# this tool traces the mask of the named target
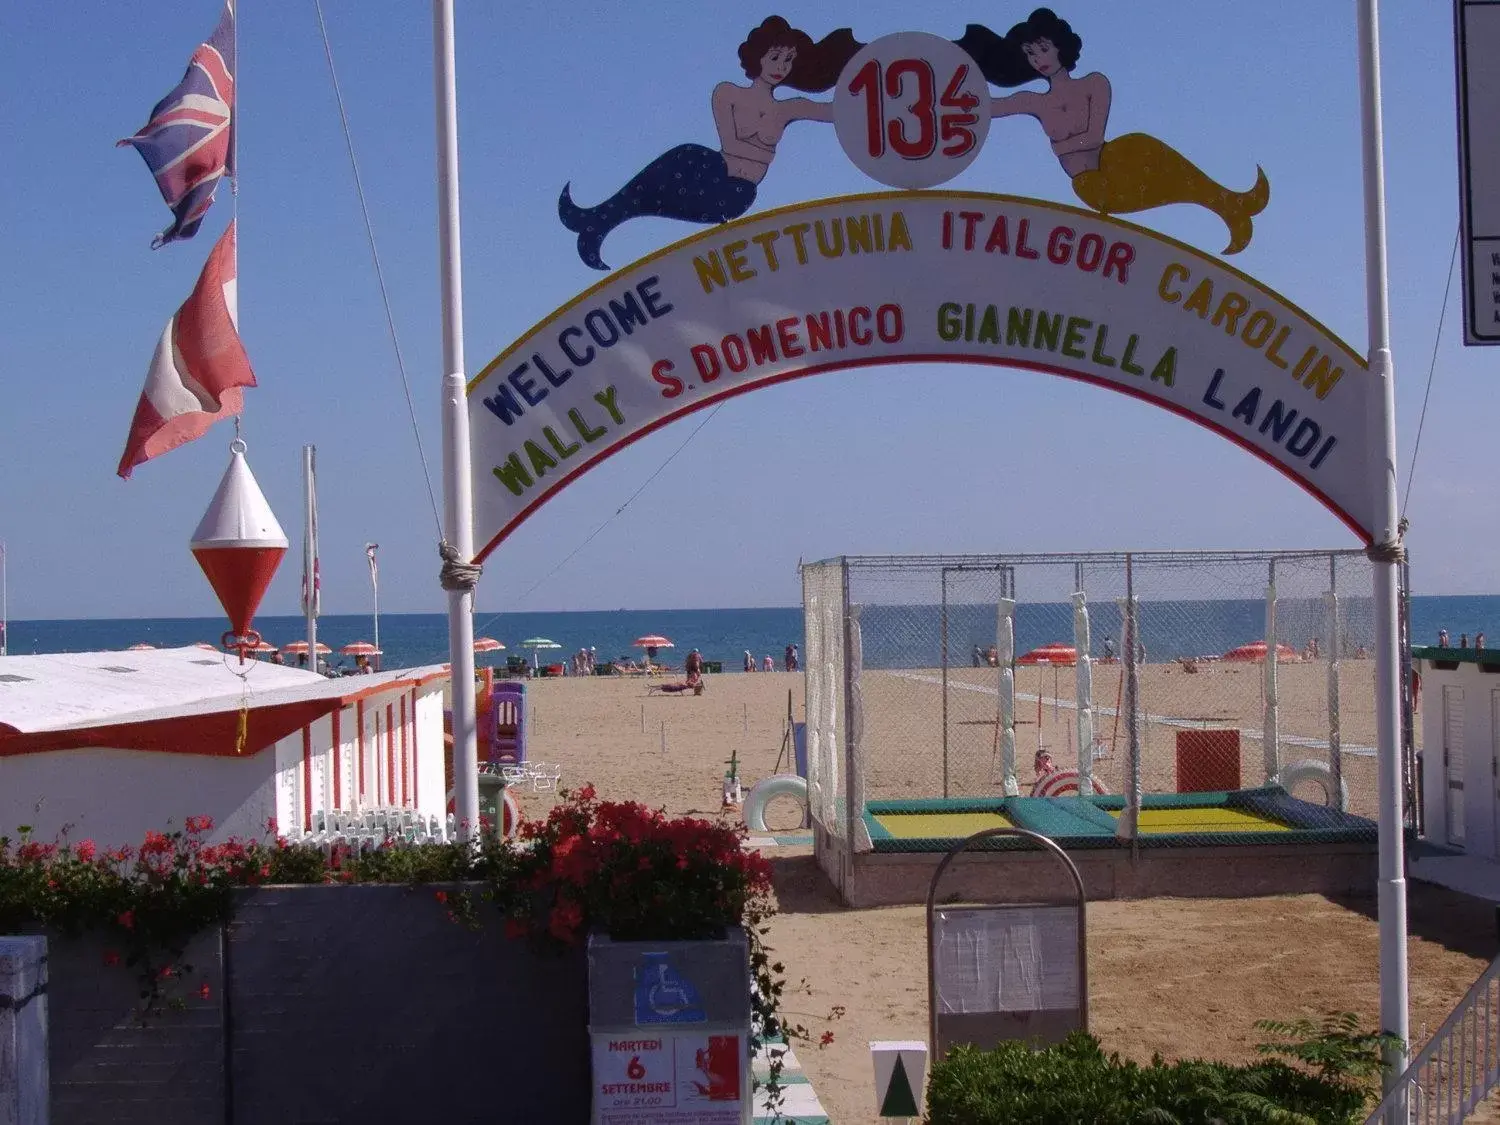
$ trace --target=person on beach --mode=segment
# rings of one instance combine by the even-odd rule
[[[1040,123],[1079,200],[1104,215],[1131,213],[1177,204],[1195,204],[1211,211],[1224,221],[1230,233],[1225,255],[1245,250],[1253,236],[1253,218],[1269,204],[1270,184],[1259,166],[1254,186],[1246,191],[1233,191],[1216,182],[1179,152],[1147,134],[1129,133],[1106,141],[1105,133],[1113,99],[1109,79],[1098,71],[1074,77],[1083,45],[1082,38],[1049,8],[1038,8],[1002,36],[984,25],[970,24],[957,44],[973,58],[990,84],[1009,89],[1041,79],[1048,83],[1045,92],[1024,91],[991,100],[992,117],[1031,116]]]
[[[1104,660],[1107,662],[1113,662],[1116,658],[1114,641],[1110,635],[1106,635],[1103,644]]]
[[[571,197],[571,183],[564,185],[557,205],[563,226],[578,234],[577,249],[584,264],[604,272],[610,268],[601,257],[602,244],[610,232],[629,219],[649,215],[705,224],[720,224],[745,214],[755,201],[758,186],[767,173],[787,125],[797,121],[832,122],[832,103],[802,98],[776,98],[779,86],[806,92],[823,92],[834,86],[845,63],[861,48],[849,28],[841,28],[816,43],[805,31],[791,27],[783,17],[771,16],[750,32],[738,49],[739,61],[749,85],[721,82],[712,92],[711,106],[720,144],[719,150],[691,143],[674,147],[650,163],[607,200],[593,207],[579,207]]]
[[[373,669],[370,663],[369,657],[363,654],[357,654],[356,661],[355,674],[373,674]]]
[[[769,654],[765,654],[763,661],[763,672],[775,672],[775,664],[773,659]]]
[[[1482,631],[1475,634],[1474,647],[1476,651],[1481,651],[1484,649],[1485,641],[1485,635]]]
[[[685,661],[685,673],[689,683],[693,683],[702,675],[703,667],[703,662],[701,654],[698,649],[694,648],[688,654]]]
[[[748,673],[756,671],[754,658],[749,650],[745,650],[743,660],[743,671]]]
[[[982,666],[983,662],[983,654],[981,648],[977,644],[973,647],[972,658],[972,666],[978,668]]]
[[[1438,632],[1438,647],[1447,649],[1450,645],[1450,636],[1447,628],[1441,628]]]

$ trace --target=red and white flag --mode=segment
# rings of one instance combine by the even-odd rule
[[[236,224],[232,221],[211,253],[191,295],[168,322],[155,350],[117,473],[128,480],[135,466],[202,436],[216,421],[239,414],[243,408],[242,389],[257,383],[237,330]]]

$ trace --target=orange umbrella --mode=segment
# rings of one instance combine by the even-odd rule
[[[275,653],[279,651],[277,647],[264,640],[262,640],[248,650],[253,653]],[[305,642],[303,642],[303,647],[305,651]]]
[[[1229,662],[1265,662],[1267,654],[1267,644],[1262,640],[1239,646],[1224,653],[1220,659]],[[1297,660],[1298,654],[1290,646],[1276,644],[1276,656],[1277,664]]]
[[[1075,666],[1078,660],[1075,647],[1058,642],[1054,642],[1031,650],[1016,659],[1016,665],[1042,665]]]
[[[381,655],[381,650],[371,643],[364,641],[357,641],[346,644],[339,650],[342,655],[363,656]],[[320,644],[320,650],[324,647]]]
[[[504,644],[490,637],[480,637],[475,639],[473,646],[473,650],[478,653],[497,651],[506,649]]]

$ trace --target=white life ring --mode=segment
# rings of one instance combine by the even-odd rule
[[[1034,783],[1031,793],[1032,797],[1054,797],[1069,793],[1079,793],[1079,775],[1076,769],[1064,769],[1054,771],[1043,776]],[[1097,779],[1091,776],[1093,792],[1098,795],[1105,795],[1108,791]]]
[[[806,779],[794,774],[778,774],[761,780],[751,787],[744,801],[743,814],[746,825],[751,831],[763,833],[770,831],[765,823],[765,811],[770,801],[778,797],[791,796],[802,804],[804,824],[808,811],[808,792]]]
[[[1323,804],[1328,807],[1348,808],[1348,789],[1342,778],[1337,781],[1341,799],[1336,807],[1334,802],[1335,788],[1332,768],[1324,762],[1309,759],[1296,762],[1282,768],[1273,781],[1291,795],[1296,785],[1310,783],[1319,786],[1323,795]]]

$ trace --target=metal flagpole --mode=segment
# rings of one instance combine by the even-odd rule
[[[436,103],[437,166],[444,373],[443,384],[444,487],[444,539],[465,565],[474,557],[469,425],[467,411],[462,323],[462,290],[454,24],[454,0],[433,0]],[[455,582],[448,590],[455,807],[459,839],[471,839],[479,831],[479,810],[473,624],[474,586]]]
[[[319,593],[315,483],[315,446],[303,445],[304,523],[303,593],[308,667],[318,671],[317,642],[317,624]]]
[[[1381,1030],[1401,1043],[1387,1055],[1386,1090],[1406,1067],[1409,1045],[1406,884],[1404,879],[1403,834],[1404,816],[1401,779],[1398,569],[1402,556],[1396,473],[1397,459],[1392,357],[1390,347],[1379,44],[1378,0],[1356,0],[1360,64],[1369,375],[1379,381],[1378,415],[1370,420],[1373,438],[1382,441],[1385,462],[1375,482],[1379,519],[1376,542],[1371,550],[1376,621],[1375,643],[1379,868],[1378,907],[1380,946]],[[1406,1122],[1405,1105],[1394,1105],[1388,1122]]]
[[[7,656],[8,644],[8,615],[7,558],[5,544],[0,541],[0,656]]]
[[[382,656],[379,629],[378,568],[376,556],[379,544],[371,542],[366,542],[365,547],[372,584],[373,600],[373,644],[376,651],[374,657],[376,671],[382,667]]]

